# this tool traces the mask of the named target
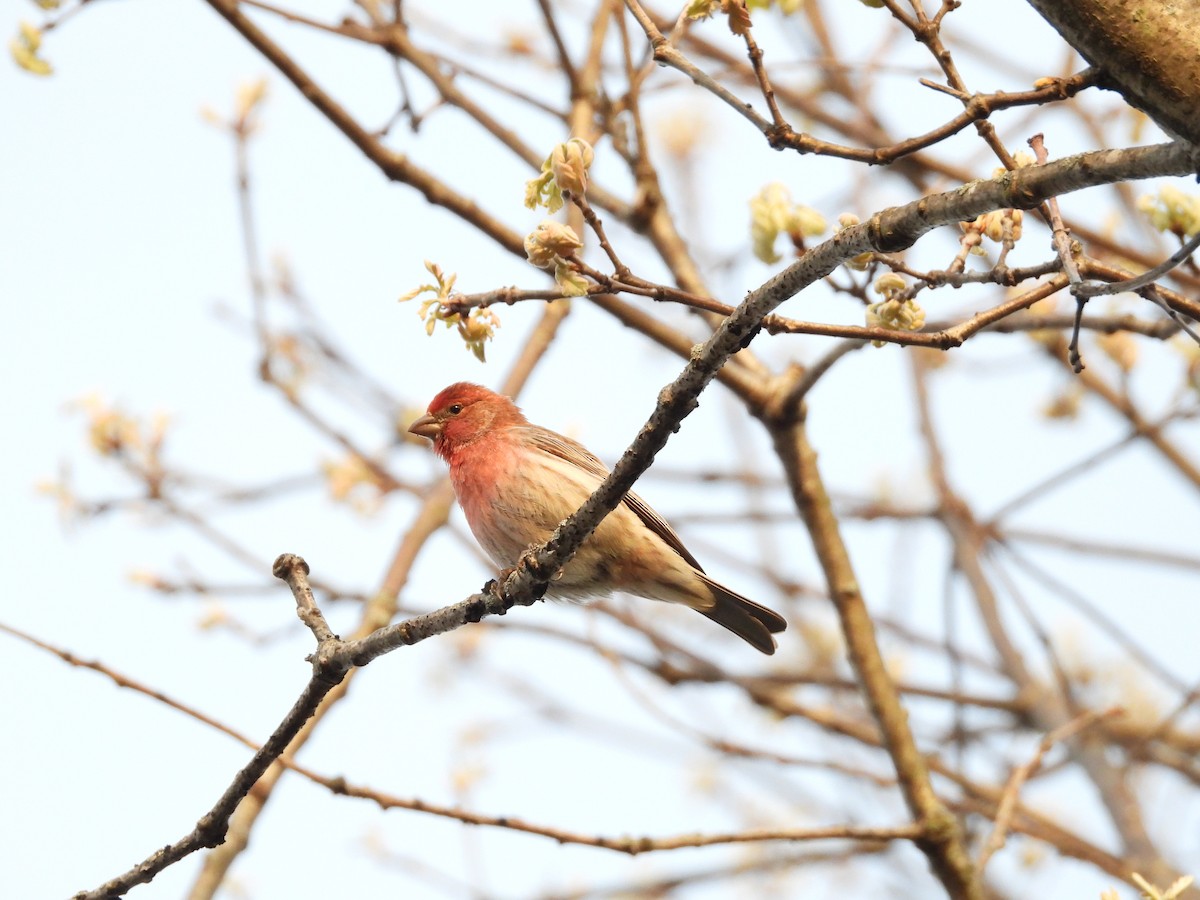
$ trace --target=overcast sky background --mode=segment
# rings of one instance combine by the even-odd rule
[[[503,325],[482,366],[447,332],[427,339],[414,311],[394,298],[423,280],[426,257],[458,272],[462,290],[543,285],[535,271],[474,238],[463,225],[380,175],[203,3],[97,3],[45,41],[56,75],[38,80],[0,63],[0,107],[9,126],[0,150],[0,294],[5,300],[0,382],[8,427],[0,501],[4,576],[0,620],[156,687],[261,741],[275,726],[307,679],[311,636],[296,622],[287,588],[224,606],[251,629],[281,636],[262,647],[198,626],[216,601],[160,597],[129,582],[130,571],[197,572],[216,582],[262,582],[276,553],[300,552],[323,578],[367,589],[377,582],[416,504],[398,496],[370,519],[327,501],[321,486],[217,521],[263,561],[257,573],[240,568],[153,512],[65,524],[35,486],[68,465],[81,496],[128,496],[131,487],[87,450],[82,418],[69,404],[96,391],[138,414],[170,413],[169,460],[243,484],[313,471],[316,459],[336,459],[255,379],[256,349],[244,322],[249,308],[229,138],[202,120],[202,106],[228,112],[237,83],[267,74],[271,90],[251,159],[263,255],[283,253],[332,335],[415,412],[446,383],[468,377],[497,387],[539,311],[502,308]],[[678,787],[705,767],[704,753],[668,733],[605,666],[559,646],[507,634],[493,652],[531,686],[579,702],[656,748],[651,762],[623,747],[546,730],[489,675],[490,660],[463,678],[447,641],[432,641],[373,663],[302,756],[316,770],[400,794],[453,803],[455,774],[479,765],[489,773],[470,795],[469,807],[603,835],[717,829],[730,821],[718,805]],[[241,745],[161,706],[7,637],[0,641],[10,675],[2,750],[0,895],[54,898],[97,885],[187,832],[249,756]],[[606,883],[667,869],[677,861],[632,860],[403,812],[385,813],[287,776],[236,869],[234,883],[252,897],[336,895],[349,871],[358,895],[448,896],[392,867],[364,863],[371,841],[513,899],[607,870]],[[983,338],[956,355],[963,363],[937,378],[936,404],[956,480],[984,511],[1124,432],[1121,423],[1090,403],[1071,426],[1045,423],[1038,412],[1061,385],[1023,339]],[[611,462],[628,444],[682,364],[579,303],[521,403],[535,421],[574,434]],[[838,365],[812,396],[812,432],[827,480],[841,494],[891,496],[916,503],[931,497],[906,399],[910,380],[899,350],[862,351]],[[1030,511],[1070,532],[1194,553],[1200,515],[1196,497],[1139,444]],[[694,106],[721,137],[700,161],[713,200],[688,237],[744,257],[749,244],[745,201],[772,177],[830,218],[856,206],[847,166],[771,153],[717,106]],[[1136,569],[1046,553],[1041,557],[1133,635],[1155,635],[1154,654],[1187,682],[1198,679],[1196,579],[1182,570]],[[872,524],[846,527],[868,598],[879,608],[938,623],[944,550],[932,530],[914,529],[904,543]],[[416,142],[399,132],[394,145],[455,174],[487,207],[532,230],[539,216],[520,212],[524,166],[465,132],[460,116],[434,115]],[[395,101],[387,63],[341,41],[270,22],[271,30],[367,123],[387,120]],[[730,433],[736,406],[715,385],[660,458],[662,468],[724,463],[739,455],[770,460],[763,435]],[[454,537],[440,536],[415,573],[404,602],[430,609],[466,597],[490,574]],[[1051,47],[1033,77],[1061,67],[1052,34],[1021,5],[998,16],[968,3],[962,19],[997,41]],[[711,571],[771,606],[769,588],[720,558],[754,540],[744,529],[693,526],[683,534]],[[1093,896],[1110,883],[1055,863],[1028,873],[1008,853],[995,860],[998,873],[1024,879],[1028,896]],[[737,493],[715,487],[701,495],[651,475],[638,490],[672,519],[721,510]],[[743,773],[765,818],[794,813],[805,805],[748,762]],[[640,646],[580,608],[541,606],[511,615],[536,618]],[[535,22],[533,5],[456,4],[483,31]],[[1164,353],[1136,373],[1134,389],[1157,404],[1168,401],[1177,367]],[[915,122],[942,122],[948,104],[897,76],[893,88]],[[815,290],[781,312],[857,323],[860,312]],[[197,853],[130,897],[181,897],[203,858]],[[772,270],[742,261],[713,277],[718,291],[735,300]],[[420,447],[402,447],[388,457],[395,471],[412,480],[432,479],[441,465]],[[793,753],[819,755],[821,735],[775,726],[754,737]],[[772,364],[820,353],[821,339],[772,339],[755,345]],[[818,581],[806,536],[797,524],[783,550],[798,581]],[[1068,213],[1104,221],[1112,204],[1099,190],[1068,199]],[[715,732],[741,701],[678,691],[671,704],[711,703]],[[1091,138],[1066,129],[1046,134],[1054,156],[1091,148]],[[1047,622],[1070,643],[1072,613],[1034,593]],[[843,37],[871,27],[870,10],[846,3]],[[473,757],[472,724],[499,736],[483,760]],[[984,176],[992,169],[967,136],[962,161]],[[377,436],[356,410],[336,410],[349,429]],[[330,607],[335,631],[357,621],[356,608]],[[544,146],[564,137],[544,120],[529,121]],[[1200,435],[1194,427],[1173,434],[1196,459]],[[1172,823],[1179,834],[1196,834],[1200,809]],[[980,89],[1027,87],[972,72]],[[1090,799],[1059,787],[1063,814]],[[949,259],[951,241],[932,239],[929,261]],[[694,641],[713,638],[700,624],[674,619]],[[37,8],[7,6],[8,31]],[[342,8],[313,1],[314,14],[336,19]],[[815,776],[803,789],[823,798],[832,789]],[[976,309],[964,291],[945,312]],[[914,849],[896,850],[918,872],[924,865]],[[1089,651],[1117,655],[1078,629]],[[893,807],[868,820],[889,825],[901,812]],[[794,628],[780,652],[801,653]],[[1115,95],[1089,100],[1119,110]],[[717,886],[689,896],[727,897]],[[784,28],[780,48],[800,46]],[[790,510],[782,491],[768,505]]]

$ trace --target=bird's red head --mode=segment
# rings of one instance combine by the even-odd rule
[[[466,382],[459,382],[446,387],[429,404],[427,414],[419,418],[410,426],[409,431],[432,439],[437,453],[444,458],[497,428],[518,424],[525,424],[527,420],[511,400],[480,385]]]

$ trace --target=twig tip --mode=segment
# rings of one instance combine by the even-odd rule
[[[277,578],[286,582],[292,577],[292,570],[298,568],[306,577],[310,572],[310,567],[302,557],[291,553],[282,553],[274,562],[272,568],[272,574]]]

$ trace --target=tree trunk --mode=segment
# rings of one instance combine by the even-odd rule
[[[1172,135],[1200,144],[1200,4],[1189,0],[1029,0],[1032,6],[1091,64],[1102,70],[1105,85],[1120,92],[1130,104],[1142,110]]]

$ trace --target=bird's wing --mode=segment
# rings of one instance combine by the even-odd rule
[[[567,437],[537,426],[528,426],[528,432],[531,442],[540,450],[577,466],[598,479],[597,485],[610,474],[603,462],[579,443]],[[660,515],[635,493],[628,492],[622,502],[655,534],[699,572],[705,571],[671,527]]]

